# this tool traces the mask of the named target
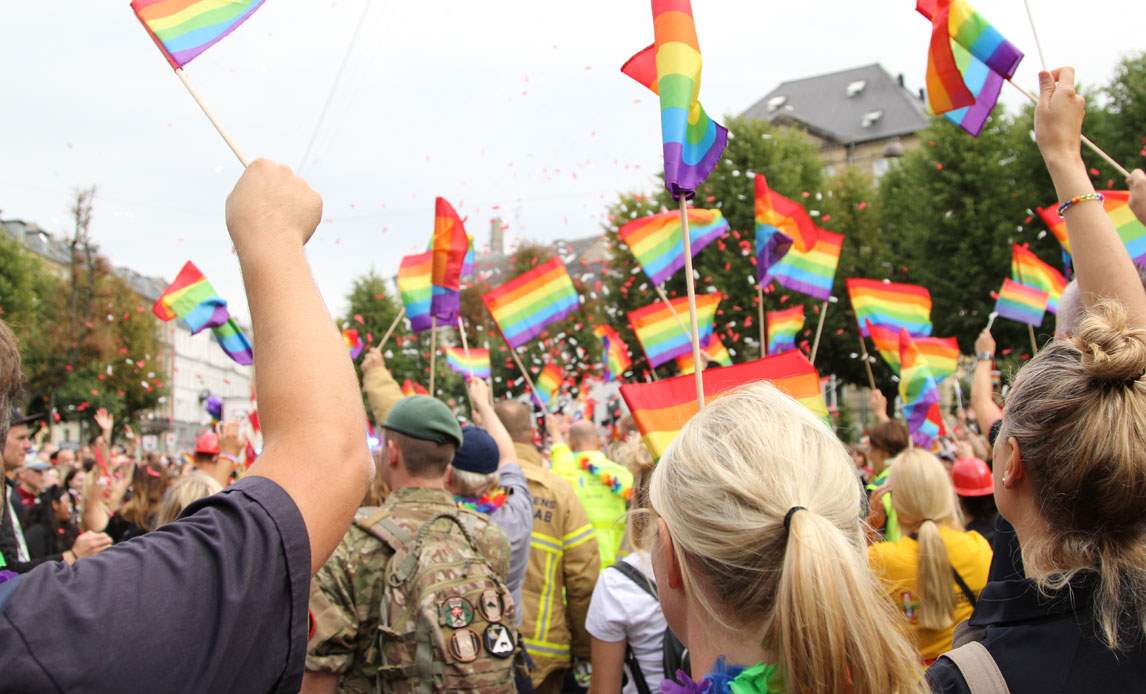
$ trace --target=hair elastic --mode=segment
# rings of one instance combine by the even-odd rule
[[[783,523],[784,527],[786,531],[790,531],[790,525],[793,515],[797,512],[801,510],[807,510],[806,507],[800,506],[792,506],[787,512],[784,518]]]

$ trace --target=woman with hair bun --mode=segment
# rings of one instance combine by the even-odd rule
[[[904,452],[892,462],[889,484],[894,491],[893,502],[903,534],[897,541],[874,544],[868,548],[869,558],[876,574],[880,577],[893,604],[902,611],[923,661],[928,664],[951,648],[954,625],[970,617],[977,595],[986,584],[992,556],[990,545],[979,533],[965,530],[952,481],[942,462],[928,452],[915,448]]]
[[[649,489],[650,521],[645,544],[649,546],[663,613],[670,628],[690,650],[691,673],[678,672],[675,682],[662,682],[662,692],[847,692],[861,694],[926,691],[916,654],[865,560],[865,539],[860,519],[862,489],[856,484],[850,455],[828,427],[805,408],[767,383],[757,383],[723,395],[690,420],[654,469]]]

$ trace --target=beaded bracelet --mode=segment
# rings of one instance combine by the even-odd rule
[[[1091,200],[1100,202],[1104,201],[1104,196],[1100,193],[1088,193],[1073,197],[1069,200],[1064,202],[1059,205],[1058,210],[1059,215],[1062,216],[1073,206],[1081,202]]]

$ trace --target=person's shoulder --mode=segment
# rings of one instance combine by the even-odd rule
[[[925,675],[928,686],[933,694],[972,694],[959,668],[948,658],[940,657],[927,670]]]
[[[949,546],[949,551],[953,550],[971,553],[985,553],[989,558],[991,550],[991,544],[978,531],[940,526],[940,532],[944,542]]]
[[[894,568],[906,561],[912,563],[914,555],[914,543],[908,538],[902,538],[898,540],[877,542],[869,545],[868,550],[869,559],[873,565],[880,567],[886,570]]]

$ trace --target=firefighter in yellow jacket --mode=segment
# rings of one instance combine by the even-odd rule
[[[520,632],[526,648],[533,662],[532,681],[537,693],[558,693],[574,659],[588,662],[590,655],[590,636],[585,630],[586,616],[600,566],[595,532],[578,498],[569,484],[545,468],[545,461],[533,444],[532,416],[529,407],[515,400],[497,403],[495,410],[513,439],[519,462],[525,474],[533,501],[534,512],[531,554],[526,574],[520,611],[523,617]]]

